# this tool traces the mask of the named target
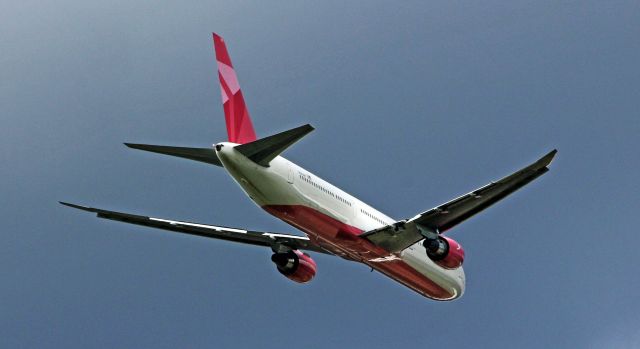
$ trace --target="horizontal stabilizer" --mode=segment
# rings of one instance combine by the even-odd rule
[[[315,129],[312,126],[308,124],[302,126],[267,137],[248,143],[236,146],[235,149],[256,163],[267,168],[271,160],[272,160],[293,144]]]
[[[207,163],[223,167],[213,148],[195,148],[181,147],[165,146],[141,144],[124,143],[127,147],[167,155],[185,158],[188,159]]]

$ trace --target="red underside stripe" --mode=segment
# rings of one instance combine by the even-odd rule
[[[343,223],[314,209],[300,205],[265,205],[262,209],[305,232],[313,242],[339,255],[346,254],[350,259],[364,263],[424,295],[436,299],[450,299],[453,295],[423,275],[401,260],[397,260],[385,262],[369,262],[370,259],[388,256],[389,253],[365,239],[358,237],[363,231],[355,227]]]

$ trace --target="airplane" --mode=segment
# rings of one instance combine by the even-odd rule
[[[546,173],[557,152],[556,148],[531,164],[507,176],[431,209],[402,220],[396,220],[281,156],[286,149],[315,129],[309,124],[262,138],[257,138],[224,38],[213,32],[213,39],[228,139],[206,148],[197,148],[125,143],[130,148],[193,160],[217,166],[227,171],[248,197],[262,209],[303,232],[304,236],[251,230],[157,218],[78,205],[60,201],[63,205],[94,213],[101,218],[176,232],[270,248],[272,252],[271,259],[279,273],[298,283],[308,283],[316,275],[317,265],[307,251],[337,256],[347,260],[362,263],[400,283],[425,297],[440,301],[454,300],[462,296],[465,290],[465,276],[463,265],[465,253],[460,243],[444,233]]]

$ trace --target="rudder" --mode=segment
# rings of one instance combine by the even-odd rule
[[[223,38],[213,32],[214,47],[216,56],[218,74],[220,85],[223,105],[228,136],[230,142],[242,144],[251,142],[256,140],[256,135],[241,91],[236,73],[233,67]]]

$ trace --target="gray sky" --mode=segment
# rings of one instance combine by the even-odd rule
[[[449,1],[396,3],[367,1],[282,2],[204,1],[161,3],[155,1],[16,1],[0,3],[0,178],[4,178],[0,258],[0,347],[151,347],[162,348],[331,346],[368,347],[563,347],[624,348],[640,346],[640,282],[637,271],[640,121],[640,4],[636,1]],[[556,147],[560,150],[549,174],[449,233],[466,247],[467,292],[462,299],[447,304],[430,301],[361,265],[315,254],[320,272],[311,284],[297,285],[279,275],[269,260],[269,250],[151,230],[102,220],[56,204],[60,200],[161,217],[280,232],[296,231],[259,210],[220,168],[128,150],[122,141],[202,147],[226,139],[210,34],[214,30],[225,37],[259,136],[267,135],[309,122],[318,130],[287,152],[287,157],[395,218],[404,219],[509,173]]]

